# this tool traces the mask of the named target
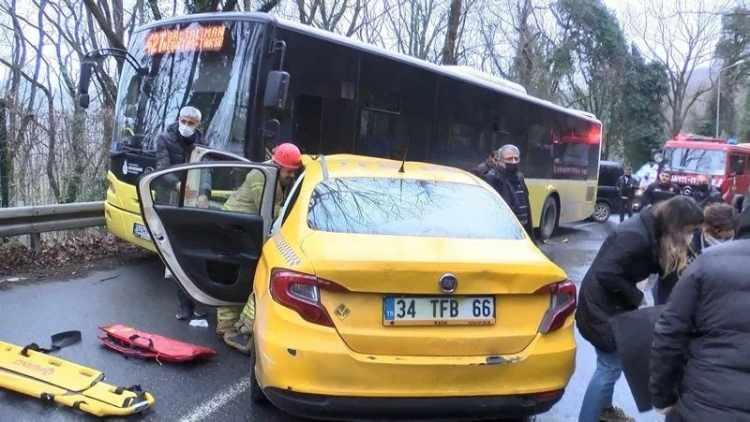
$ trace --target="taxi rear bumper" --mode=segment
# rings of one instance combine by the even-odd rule
[[[449,418],[453,420],[468,420],[497,419],[498,415],[511,418],[522,417],[546,412],[562,398],[563,390],[535,394],[495,396],[410,398],[370,398],[330,396],[300,393],[276,388],[266,388],[263,393],[274,405],[291,414],[298,417],[332,420],[350,420],[363,417],[394,418],[413,420],[421,418]]]

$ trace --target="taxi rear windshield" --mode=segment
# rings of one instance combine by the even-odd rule
[[[312,194],[308,214],[308,224],[311,229],[328,232],[379,235],[480,239],[523,239],[522,230],[508,206],[493,192],[479,186],[459,183],[393,178],[332,178],[319,183]]]

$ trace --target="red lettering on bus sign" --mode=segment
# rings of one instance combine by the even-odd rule
[[[180,29],[174,29],[155,31],[148,34],[145,44],[145,50],[148,55],[167,54],[178,52],[205,51],[220,51],[223,45],[226,28],[224,25],[216,25],[212,26],[196,26]]]

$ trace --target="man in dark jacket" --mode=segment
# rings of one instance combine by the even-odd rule
[[[500,148],[497,153],[499,157],[499,165],[493,168],[485,174],[484,178],[502,197],[512,210],[527,232],[530,238],[534,239],[533,230],[533,224],[528,189],[523,176],[519,170],[520,162],[520,151],[516,146],[508,144]]]
[[[736,240],[706,250],[685,272],[676,286],[668,304],[656,324],[652,346],[650,370],[650,387],[653,405],[671,421],[750,421],[750,315],[747,311],[750,306],[750,281],[746,270],[750,256],[750,211],[745,210],[740,217]]]
[[[660,202],[670,199],[680,193],[679,188],[671,182],[671,172],[666,168],[661,170],[658,177],[658,181],[650,185],[642,195],[642,207],[650,205],[655,205]]]
[[[179,111],[178,121],[167,127],[166,131],[159,134],[156,140],[156,160],[155,170],[159,170],[188,162],[191,154],[196,144],[200,144],[202,140],[202,135],[198,128],[202,118],[201,112],[194,107],[186,106]],[[200,317],[204,315],[195,311],[195,302],[178,287],[178,294],[179,310],[175,318],[182,320],[188,320],[194,317]],[[170,174],[165,176],[162,185],[170,185],[161,187],[157,192],[157,200],[164,203],[163,197],[179,190],[179,181],[176,175]],[[206,181],[202,179],[198,202],[199,207],[207,207],[208,201],[206,192],[208,187]],[[171,274],[165,268],[165,278],[172,279]],[[168,198],[166,202],[172,202]]]
[[[715,203],[723,203],[721,193],[715,186],[711,185],[707,176],[703,175],[699,175],[697,178],[697,184],[689,190],[689,195],[703,208]]]
[[[632,217],[633,203],[635,192],[638,186],[638,183],[632,175],[632,169],[629,165],[624,168],[624,174],[617,179],[616,186],[621,199],[620,220],[621,224],[625,218],[625,214],[627,214],[628,218]]]
[[[188,162],[195,146],[202,144],[202,134],[198,128],[201,122],[201,113],[197,108],[186,106],[180,110],[178,121],[168,126],[166,130],[157,136],[156,143],[156,159],[155,170],[160,170],[172,166]],[[206,193],[210,188],[210,182],[205,178],[201,182],[201,191],[198,200],[199,206],[206,207],[208,202]],[[163,183],[171,184],[170,188],[175,188],[179,181],[175,175],[166,175]]]
[[[493,150],[490,154],[486,160],[479,164],[470,171],[478,177],[484,178],[489,171],[496,168],[498,165],[498,155],[497,151]]]

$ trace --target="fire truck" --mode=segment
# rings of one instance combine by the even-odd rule
[[[662,168],[669,168],[672,172],[672,182],[678,185],[683,191],[694,188],[698,183],[699,175],[704,175],[708,177],[711,184],[720,190],[724,201],[740,208],[743,196],[747,193],[750,186],[750,143],[738,143],[732,139],[722,139],[706,137],[692,134],[680,134],[666,142],[663,152]]]

